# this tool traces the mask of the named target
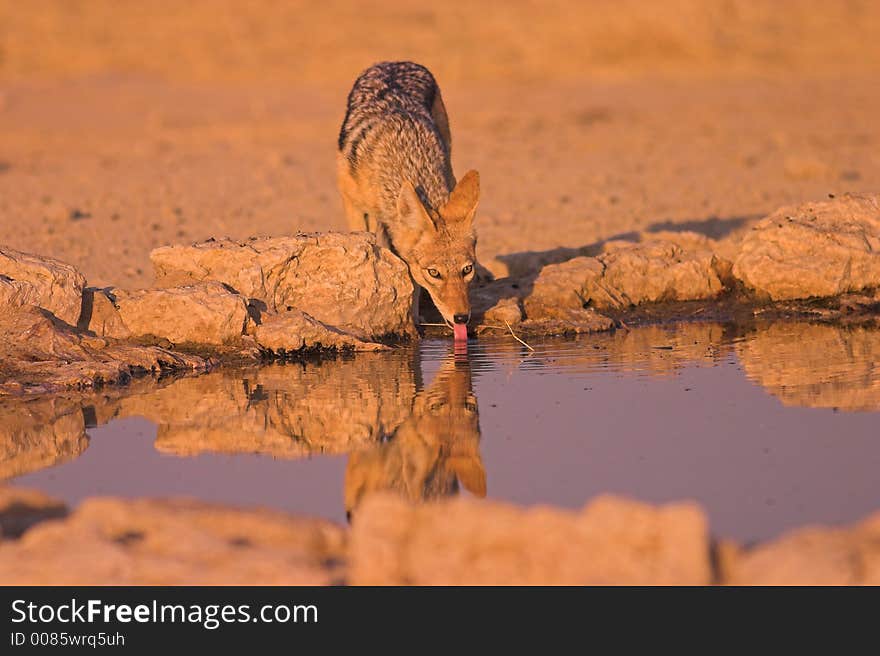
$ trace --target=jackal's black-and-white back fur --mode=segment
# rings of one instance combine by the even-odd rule
[[[433,75],[424,66],[410,62],[381,62],[369,68],[357,78],[348,97],[346,114],[339,135],[338,148],[354,171],[360,163],[369,159],[381,182],[382,204],[390,208],[396,203],[402,179],[407,179],[413,184],[426,206],[437,211],[446,201],[455,183],[451,167],[451,138],[448,121],[439,88]]]
[[[451,139],[448,119],[439,88],[432,74],[423,66],[409,62],[384,62],[372,66],[358,77],[349,93],[346,112],[338,139],[337,172],[339,187],[351,230],[366,230],[374,233],[380,245],[389,247],[407,263],[415,288],[414,317],[418,318],[418,298],[421,289],[426,289],[446,321],[461,328],[470,318],[469,286],[476,268],[473,223],[479,196],[479,175],[472,170],[456,182],[451,165]]]

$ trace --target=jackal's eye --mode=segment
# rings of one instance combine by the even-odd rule
[[[473,270],[473,266],[472,264],[468,264],[462,268],[462,276],[466,276],[471,274]]]
[[[431,268],[426,269],[426,270],[429,276],[433,278],[440,279],[441,277],[440,273],[437,269]]]

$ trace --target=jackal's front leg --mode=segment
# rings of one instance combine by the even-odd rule
[[[369,231],[368,216],[357,204],[352,201],[344,194],[342,196],[343,204],[350,231]]]
[[[412,299],[412,312],[413,320],[420,333],[422,332],[421,328],[422,320],[420,313],[420,301],[422,292],[422,288],[417,284],[413,282],[414,289]]]

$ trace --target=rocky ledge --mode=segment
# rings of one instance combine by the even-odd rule
[[[742,234],[736,234],[719,241],[691,232],[646,233],[579,249],[558,249],[544,253],[522,253],[499,258],[505,276],[474,292],[479,330],[520,325],[523,332],[583,332],[610,328],[624,322],[686,319],[696,314],[718,318],[745,319],[756,315],[785,317],[793,315],[876,324],[880,309],[880,194],[846,194],[829,200],[780,209],[754,224]]]
[[[90,287],[74,266],[0,246],[0,383],[0,394],[27,393],[125,382],[139,372],[205,369],[224,358],[289,358],[324,350],[375,351],[420,334],[411,314],[413,288],[406,264],[366,233],[324,233],[234,241],[229,239],[160,248],[151,253],[157,287],[144,290]],[[615,240],[591,247],[507,256],[507,276],[476,285],[472,291],[474,329],[478,333],[497,331],[542,335],[605,331],[637,321],[794,315],[875,325],[880,315],[880,195],[848,195],[780,210],[754,224],[745,234],[718,241],[690,232],[646,233],[633,241]]]
[[[260,509],[239,509],[182,499],[160,500],[87,499],[73,511],[40,493],[0,486],[0,585],[66,584],[71,585],[132,584],[161,585],[198,584],[352,584],[357,585],[446,584],[625,584],[646,585],[771,584],[818,585],[880,584],[880,513],[849,527],[809,527],[792,531],[770,542],[748,547],[711,540],[704,511],[691,502],[655,506],[612,496],[598,497],[576,513],[543,507],[524,508],[496,502],[461,498],[418,505],[384,493],[368,497],[355,515],[351,527]]]
[[[411,316],[412,284],[405,264],[389,251],[378,247],[370,235],[330,233],[234,242],[230,240],[211,240],[196,245],[160,248],[152,253],[157,286],[149,290],[91,289],[75,267],[49,259],[0,247],[0,328],[0,394],[21,394],[125,383],[137,373],[204,370],[223,360],[298,357],[310,352],[331,350],[374,351],[388,349],[387,344],[418,335]]]

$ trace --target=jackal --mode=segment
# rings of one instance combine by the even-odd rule
[[[451,164],[451,138],[448,118],[438,85],[427,68],[411,62],[384,62],[372,66],[358,77],[348,97],[346,114],[339,134],[337,164],[338,182],[350,228],[373,232],[381,244],[389,247],[407,263],[415,287],[414,316],[418,322],[418,300],[422,288],[426,289],[446,322],[454,328],[456,338],[466,337],[466,325],[470,318],[469,286],[474,277],[476,241],[473,224],[479,193],[479,174],[470,170],[456,183]]]
[[[392,491],[415,503],[456,494],[460,485],[479,498],[486,496],[486,474],[480,453],[480,432],[477,400],[472,388],[472,376],[468,359],[454,356],[445,361],[430,386],[416,395],[410,417],[396,428],[386,440],[371,449],[353,452],[349,457],[345,475],[344,492],[346,510],[350,517],[364,497],[375,492]]]

